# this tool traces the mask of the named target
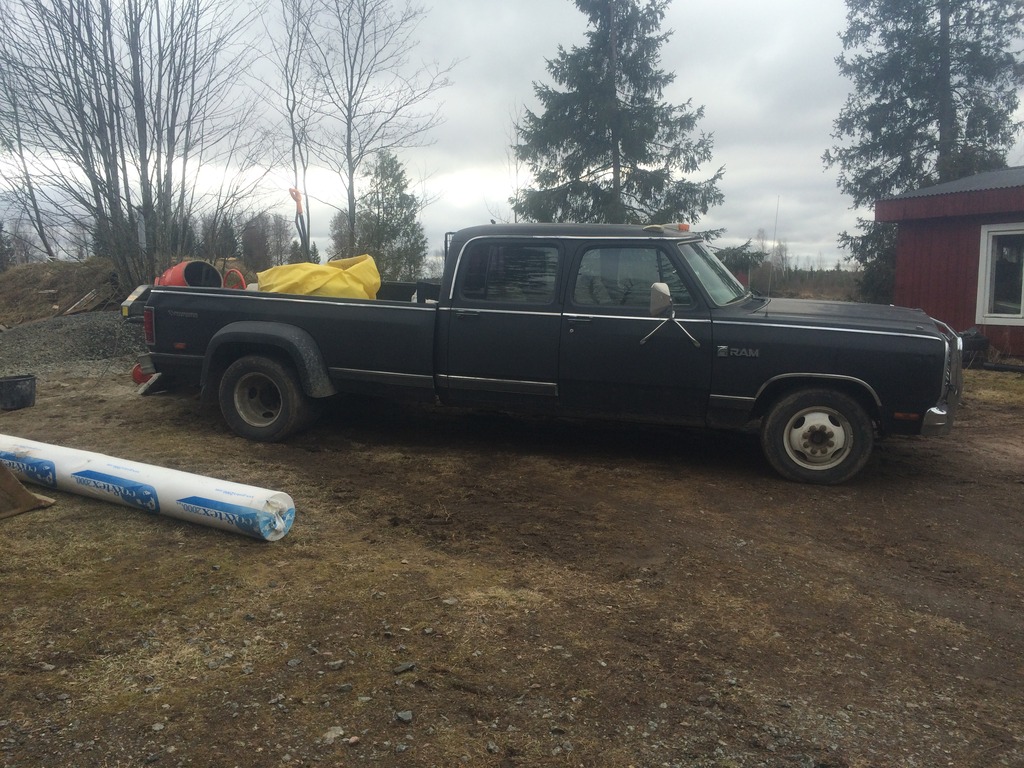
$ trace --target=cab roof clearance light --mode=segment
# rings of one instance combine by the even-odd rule
[[[690,232],[690,225],[687,223],[674,223],[672,224],[660,224],[647,226],[643,229],[650,231],[654,231],[671,232],[675,231],[682,232]]]

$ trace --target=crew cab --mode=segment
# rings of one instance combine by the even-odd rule
[[[141,362],[145,371],[160,374],[164,384],[200,385],[205,395],[217,399],[226,422],[237,434],[258,441],[279,441],[308,423],[316,401],[343,392],[425,399],[454,406],[483,406],[510,411],[728,429],[759,429],[762,450],[770,465],[787,479],[818,484],[844,483],[866,466],[876,438],[888,435],[943,435],[951,429],[962,386],[961,339],[951,328],[918,310],[878,305],[771,298],[751,294],[718,260],[700,236],[676,226],[518,224],[473,227],[448,235],[441,281],[383,285],[375,300],[344,299],[201,287],[140,286],[122,306],[125,317],[143,319],[148,351]]]

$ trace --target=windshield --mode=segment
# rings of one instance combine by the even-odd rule
[[[714,302],[720,307],[745,297],[748,291],[729,271],[716,256],[701,243],[679,243],[678,248],[683,257]]]

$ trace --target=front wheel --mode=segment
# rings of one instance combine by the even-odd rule
[[[281,440],[306,425],[310,416],[311,406],[293,369],[272,358],[250,355],[239,359],[230,365],[221,378],[218,393],[220,409],[226,421],[233,431],[247,439],[263,442],[275,442]]]
[[[764,455],[775,470],[785,478],[799,482],[827,485],[843,483],[858,474],[868,461],[873,447],[874,433],[872,422],[862,406],[853,398],[840,392],[826,389],[799,390],[785,397],[773,405],[761,423],[761,444]]]

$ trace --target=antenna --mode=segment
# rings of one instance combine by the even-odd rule
[[[772,252],[770,255],[770,260],[769,279],[767,291],[767,296],[771,298],[771,285],[775,267],[774,260],[774,256],[777,246],[777,234],[780,196],[777,195],[777,202],[773,232]]]

